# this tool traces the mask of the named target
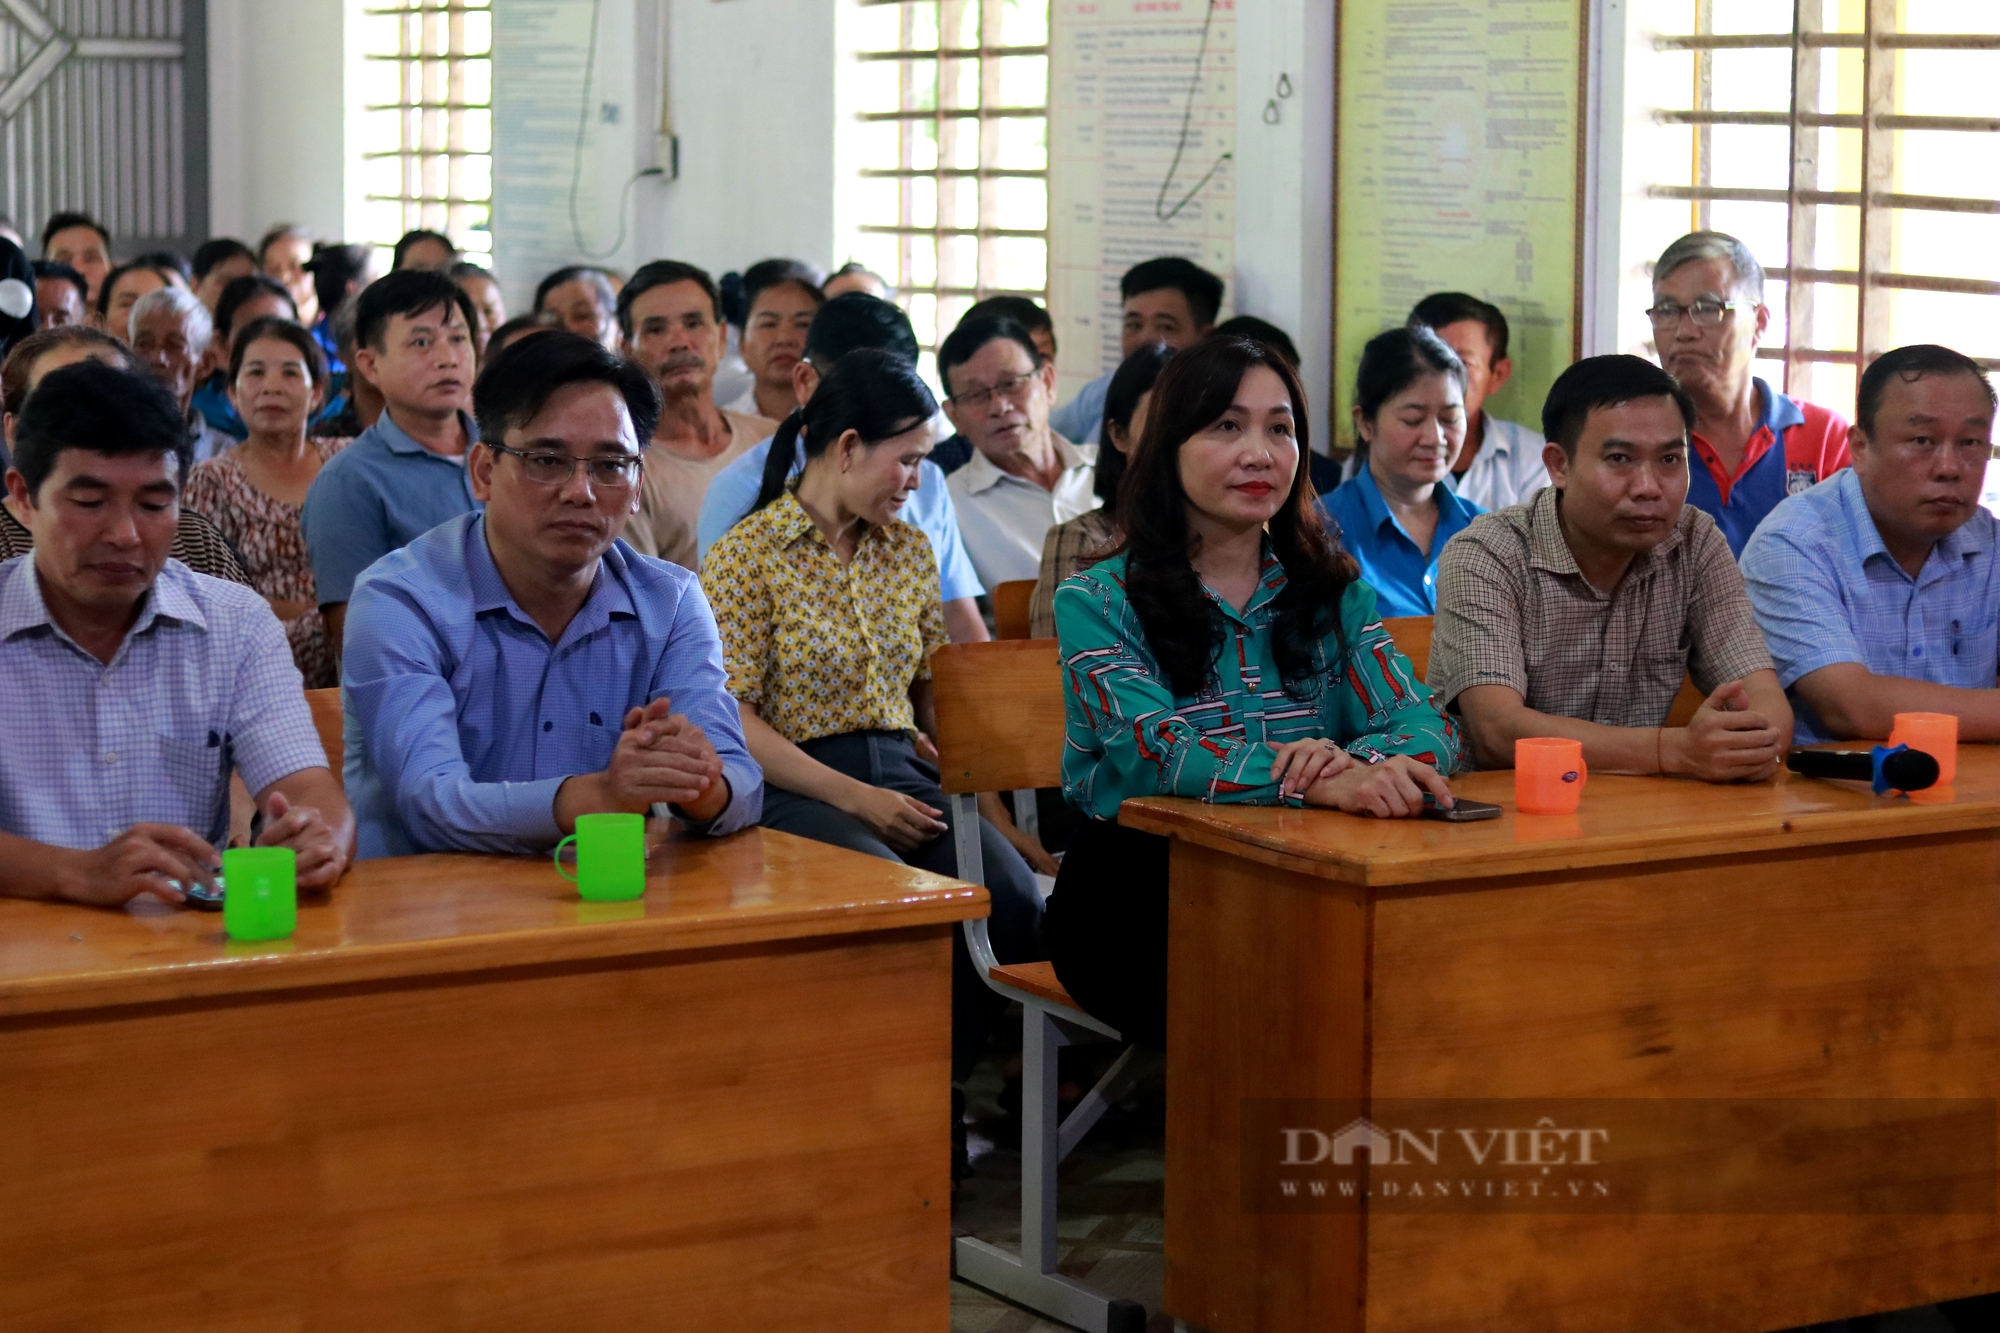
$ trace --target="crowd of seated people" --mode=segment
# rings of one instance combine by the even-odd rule
[[[1059,402],[1055,323],[1033,299],[997,294],[969,307],[925,367],[911,322],[879,275],[773,257],[722,277],[670,258],[622,274],[583,263],[550,272],[513,320],[498,282],[437,231],[410,232],[378,279],[372,252],[280,224],[259,239],[125,257],[97,220],[61,212],[42,229],[39,261],[0,245],[34,299],[0,368],[8,468],[0,531],[0,662],[41,682],[16,734],[66,731],[0,780],[0,840],[51,847],[0,872],[0,893],[114,904],[212,873],[234,772],[263,809],[258,839],[299,849],[302,883],[331,884],[349,859],[429,850],[544,851],[590,811],[669,813],[704,837],[758,825],[949,873],[956,863],[933,751],[928,657],[940,644],[988,639],[997,588],[1032,580],[1031,634],[1056,640],[1067,680],[1063,796],[1078,817],[1060,864],[995,801],[980,802],[995,946],[1003,962],[1048,957],[1075,998],[1144,1043],[1164,1042],[1165,843],[1116,824],[1120,801],[1152,792],[1411,817],[1464,767],[1507,767],[1519,737],[1574,737],[1595,769],[1749,783],[1773,776],[1791,744],[1883,736],[1895,711],[1952,712],[1965,740],[2000,740],[2000,526],[1980,505],[1996,403],[1981,363],[1941,346],[1894,348],[1861,372],[1853,424],[1750,373],[1769,315],[1757,258],[1732,236],[1694,232],[1669,245],[1653,269],[1654,356],[1590,356],[1557,376],[1532,428],[1494,415],[1514,375],[1506,313],[1477,295],[1440,290],[1359,349],[1353,398],[1332,414],[1354,446],[1344,467],[1312,449],[1297,350],[1281,328],[1226,308],[1224,281],[1183,257],[1148,259],[1123,276],[1120,361]],[[953,1068],[967,1072],[994,1013],[960,947]],[[347,719],[345,775],[327,772],[300,690],[340,686]],[[1434,615],[1430,660],[1410,663],[1381,621]],[[116,679],[133,709],[91,717],[86,684]],[[1687,678],[1704,698],[1682,725],[1669,717]],[[139,739],[140,714],[175,718],[172,733]],[[1056,876],[1045,910],[1033,873]]]

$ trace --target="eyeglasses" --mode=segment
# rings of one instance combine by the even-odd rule
[[[1696,328],[1712,328],[1720,326],[1727,311],[1742,308],[1754,308],[1757,302],[1745,300],[1723,301],[1702,298],[1688,305],[1665,302],[1657,304],[1645,312],[1656,329],[1669,329],[1677,326],[1684,315],[1691,318]]]
[[[1035,374],[1004,377],[989,388],[976,389],[965,393],[953,395],[948,400],[957,405],[973,410],[981,410],[987,407],[996,395],[1013,401],[1034,380]]]
[[[579,465],[586,467],[591,485],[602,489],[613,490],[629,488],[634,484],[643,468],[643,459],[640,455],[601,456],[584,459],[556,452],[528,452],[489,442],[496,452],[520,458],[523,475],[531,483],[542,486],[558,486],[566,484],[573,478]]]

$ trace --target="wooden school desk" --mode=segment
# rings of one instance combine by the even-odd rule
[[[1750,1333],[2000,1289],[1990,1102],[1960,1102],[1985,1149],[1931,1164],[1935,1184],[1969,1206],[1896,1213],[1844,1206],[1752,1213],[1753,1184],[1787,1151],[1786,1178],[1848,1199],[1909,1178],[1911,1154],[1957,1152],[1901,1123],[1868,1153],[1823,1161],[1810,1137],[1777,1135],[1746,1158],[1688,1168],[1693,1188],[1739,1189],[1722,1211],[1572,1211],[1415,1204],[1301,1212],[1270,1208],[1268,1186],[1282,1148],[1268,1099],[1311,1099],[1351,1116],[1404,1099],[1498,1099],[1530,1116],[1539,1099],[1814,1099],[1758,1109],[1790,1116],[1863,1099],[1990,1099],[2000,1094],[2000,747],[1962,746],[1954,791],[1929,805],[1788,775],[1751,787],[1592,775],[1578,816],[1532,818],[1513,811],[1511,772],[1468,775],[1454,790],[1509,806],[1499,821],[1461,825],[1157,799],[1128,801],[1122,823],[1172,836],[1169,1093],[1165,1197],[1166,1309],[1212,1332],[1562,1333],[1670,1329]],[[1302,1137],[1299,1161],[1333,1144]],[[1658,1101],[1623,1108],[1655,1116]]]
[[[325,903],[302,906],[295,938],[275,945],[225,945],[220,916],[160,907],[123,912],[0,900],[0,1328],[175,1333],[184,1330],[619,1330],[671,1328],[943,1329],[948,1319],[950,937],[962,919],[986,912],[985,890],[783,834],[753,829],[721,840],[676,839],[656,854],[645,900],[584,905],[544,859],[431,856],[359,863]]]

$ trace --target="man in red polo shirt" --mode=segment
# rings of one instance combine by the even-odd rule
[[[1803,491],[1849,465],[1848,423],[1827,409],[1787,397],[1750,373],[1752,360],[1771,315],[1763,300],[1764,273],[1759,262],[1740,240],[1719,232],[1693,232],[1673,242],[1659,257],[1653,277],[1652,325],[1660,363],[1691,394],[1697,409],[1687,502],[1711,514],[1737,557],[1762,519],[1786,496]]]

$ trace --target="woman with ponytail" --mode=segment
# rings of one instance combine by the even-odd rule
[[[946,641],[938,567],[925,534],[899,519],[933,444],[934,399],[909,362],[891,351],[851,351],[831,367],[806,403],[783,422],[766,457],[755,508],[707,551],[701,579],[717,616],[732,691],[739,701],[749,749],[766,774],[763,825],[951,876],[958,870],[947,810],[927,733],[933,728],[929,654]],[[992,909],[991,935],[1002,962],[1038,958],[1039,897],[1022,856],[984,819],[981,834]],[[954,1074],[966,1077],[1000,1002],[973,971],[962,937],[954,933]],[[792,481],[793,466],[802,453],[804,470]]]
[[[1056,974],[1079,1004],[1132,1039],[1163,1049],[1166,1036],[1167,839],[1118,825],[1118,807],[1130,796],[1178,795],[1222,803],[1313,805],[1380,817],[1412,817],[1429,797],[1451,804],[1444,777],[1459,761],[1460,735],[1380,624],[1375,595],[1323,525],[1306,473],[1306,402],[1296,372],[1264,344],[1216,335],[1174,355],[1154,384],[1141,440],[1129,457],[1118,498],[1124,541],[1113,556],[1063,581],[1052,598],[1066,681],[1065,798],[1089,818],[1070,843],[1048,908],[1047,933]]]

